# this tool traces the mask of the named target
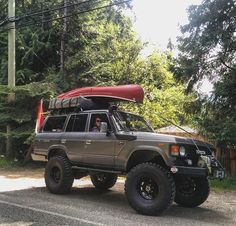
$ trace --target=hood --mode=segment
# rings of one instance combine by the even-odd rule
[[[195,142],[198,146],[204,146],[208,145],[211,148],[213,148],[213,145],[210,144],[203,141],[202,141],[195,139],[186,137],[182,137],[178,136],[170,135],[156,133],[138,132],[133,132],[133,134],[137,136],[137,140],[142,140],[149,141],[147,140],[153,141],[169,143],[178,143],[185,144],[194,145]]]

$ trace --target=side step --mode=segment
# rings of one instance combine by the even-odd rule
[[[89,171],[98,172],[103,172],[117,174],[125,174],[121,172],[123,171],[118,171],[103,169],[99,169],[84,167],[76,166],[72,166],[72,169],[79,170]]]

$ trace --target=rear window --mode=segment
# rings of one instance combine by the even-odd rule
[[[88,116],[87,114],[82,114],[78,115],[73,115],[71,116],[66,129],[66,132],[85,132],[86,126],[86,124]]]
[[[66,118],[66,116],[59,116],[55,117],[49,117],[47,120],[45,125],[44,126],[43,131],[46,132],[62,132]]]

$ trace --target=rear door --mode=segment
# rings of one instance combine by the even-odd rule
[[[62,135],[61,140],[62,145],[64,145],[68,151],[68,156],[71,161],[78,162],[82,162],[82,155],[85,142],[86,126],[87,126],[88,114],[80,113],[81,114],[77,114],[71,115],[68,121],[65,131]]]
[[[67,117],[65,116],[48,116],[46,120],[43,127],[41,132],[36,135],[34,145],[34,153],[39,154],[46,155],[46,151],[47,152],[49,147],[51,146],[59,143],[63,132],[65,122]]]

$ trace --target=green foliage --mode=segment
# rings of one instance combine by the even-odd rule
[[[5,86],[0,86],[0,125],[0,146],[3,146],[7,136],[6,131],[6,125],[10,124],[12,128],[14,128],[10,135],[13,141],[15,154],[18,158],[25,154],[29,145],[27,141],[34,131],[34,129],[37,113],[37,104],[42,97],[48,99],[55,95],[55,89],[54,85],[43,83],[32,83],[27,85],[21,86],[11,89]],[[15,101],[8,102],[8,96],[10,93],[14,93],[15,97]]]
[[[236,111],[236,77],[234,73],[230,74],[225,74],[220,81],[215,84],[215,90],[214,94],[210,100],[206,99],[203,104],[200,115],[198,119],[198,123],[201,127],[203,131],[202,132],[207,134],[210,139],[216,140],[221,143],[225,143],[229,144],[234,145],[236,144]]]
[[[17,167],[18,166],[17,162],[10,160],[8,160],[2,156],[0,156],[0,168],[11,168],[12,170],[13,167]]]
[[[135,84],[135,81],[142,85],[145,91],[145,95],[144,104],[136,106],[133,105],[128,107],[131,111],[143,116],[153,125],[154,129],[156,129],[170,124],[169,120],[177,124],[191,124],[191,120],[186,113],[186,108],[194,102],[195,95],[193,94],[186,95],[184,86],[175,81],[173,74],[170,72],[170,68],[172,65],[172,59],[170,59],[168,54],[161,53],[155,52],[146,59],[140,59],[136,62],[131,79],[135,79],[133,81]],[[127,109],[127,105],[125,108]],[[167,119],[168,121],[164,120]]]
[[[235,65],[236,43],[235,37],[236,9],[235,0],[230,0],[226,1],[218,0],[208,1],[210,0],[204,0],[200,6],[191,6],[189,9],[189,23],[181,27],[182,35],[179,39],[179,50],[181,51],[179,56],[180,68],[180,73],[177,73],[180,79],[189,79],[189,89],[192,89],[194,84],[205,76],[212,78],[221,76],[221,74],[230,69],[236,69]]]
[[[236,112],[235,114],[236,104],[235,100],[236,98],[236,84],[235,80],[236,76],[236,41],[235,37],[236,21],[236,5],[234,0],[223,1],[219,0],[205,0],[198,6],[191,6],[189,9],[189,23],[181,27],[182,35],[179,39],[179,47],[180,53],[178,59],[178,67],[176,67],[175,76],[181,81],[188,81],[188,92],[193,89],[194,85],[206,76],[214,82],[214,90],[210,99],[202,98],[195,104],[196,110],[191,112],[197,115],[197,124],[201,131],[210,138],[222,143],[228,144],[234,146],[236,143],[235,133],[236,135]]]

